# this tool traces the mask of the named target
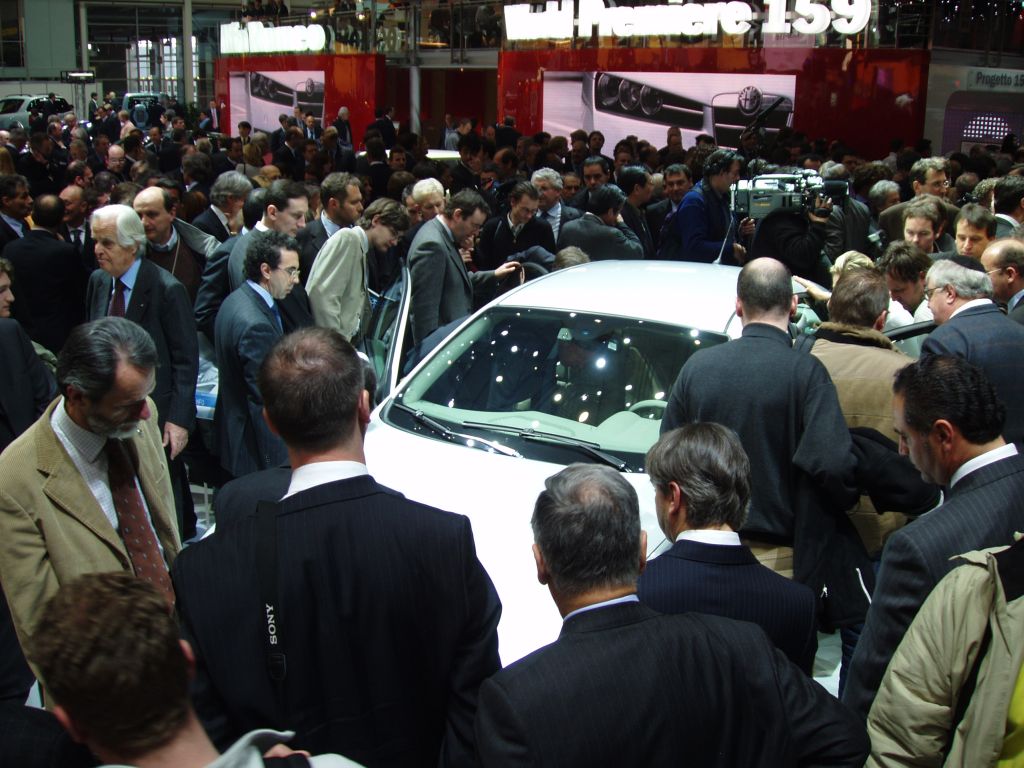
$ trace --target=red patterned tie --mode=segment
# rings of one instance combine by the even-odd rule
[[[120,533],[137,576],[154,584],[165,594],[170,605],[174,605],[174,593],[166,565],[160,553],[156,537],[147,517],[140,493],[136,484],[136,473],[130,451],[131,447],[121,440],[111,438],[107,440],[104,449],[108,459],[108,476]]]
[[[124,293],[127,287],[118,277],[114,284],[114,295],[110,305],[108,315],[115,317],[125,317],[126,312],[125,297]]]

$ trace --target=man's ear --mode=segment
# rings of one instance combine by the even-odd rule
[[[737,317],[742,319],[743,315],[743,305],[740,299],[737,296],[735,303],[735,313]]]
[[[85,744],[86,742],[86,736],[84,732],[71,718],[67,711],[61,705],[54,705],[52,712],[57,720],[75,742]]]
[[[537,573],[537,577],[540,584],[546,585],[550,582],[550,577],[547,566],[542,553],[538,546],[535,542],[532,547]]]
[[[180,639],[179,642],[182,654],[186,662],[186,667],[188,675],[188,679],[191,681],[195,678],[196,668],[196,664],[195,655],[191,645],[186,639]]]
[[[798,304],[798,298],[795,293],[791,298],[790,312],[789,313],[791,319],[796,316]]]
[[[647,560],[646,552],[647,546],[647,532],[641,529],[640,534],[639,559],[639,565],[638,574],[642,574],[645,569]]]
[[[270,432],[276,436],[280,437],[280,435],[269,415],[265,406],[262,410],[262,415],[264,420],[267,425]]]
[[[940,448],[944,451],[948,451],[952,450],[955,436],[956,436],[956,429],[949,420],[942,419],[934,421],[932,432],[938,439]]]
[[[370,394],[368,390],[362,389],[358,405],[358,420],[361,432],[365,433],[365,430],[370,420],[371,407],[370,406]]]

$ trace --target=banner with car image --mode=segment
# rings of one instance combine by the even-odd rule
[[[543,129],[555,135],[567,135],[579,128],[604,133],[606,155],[618,141],[630,135],[647,140],[656,146],[664,146],[667,129],[675,125],[682,131],[684,146],[692,146],[700,134],[712,135],[720,147],[737,148],[742,130],[769,109],[761,124],[768,136],[792,124],[795,103],[796,75],[764,75],[679,72],[545,72],[543,88]]]
[[[324,115],[325,71],[290,70],[286,71],[271,71],[231,72],[229,79],[230,106],[232,119],[236,122],[248,120],[256,131],[274,132],[279,126],[279,116],[284,113],[291,118],[296,107],[304,114],[311,111],[319,125]]]

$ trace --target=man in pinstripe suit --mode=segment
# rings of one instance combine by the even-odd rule
[[[958,357],[932,354],[897,373],[894,386],[894,426],[900,437],[900,451],[908,455],[925,480],[945,487],[945,503],[893,534],[886,545],[866,624],[855,651],[843,700],[866,718],[889,661],[925,599],[940,580],[958,563],[949,559],[965,551],[1012,544],[1014,532],[1024,530],[1024,457],[1002,437],[1006,410],[983,371]]]

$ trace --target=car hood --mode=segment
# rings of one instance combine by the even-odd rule
[[[545,479],[561,470],[564,465],[495,454],[400,430],[380,421],[379,410],[373,414],[366,436],[365,447],[368,470],[377,481],[418,502],[467,516],[471,520],[479,558],[490,576],[504,607],[499,628],[500,654],[505,665],[556,639],[561,627],[561,619],[546,587],[538,583],[531,547],[533,542],[530,520],[536,498],[543,489]],[[641,527],[648,533],[648,558],[670,547],[657,523],[652,488],[646,473],[625,473],[626,479],[635,487],[640,501]]]

